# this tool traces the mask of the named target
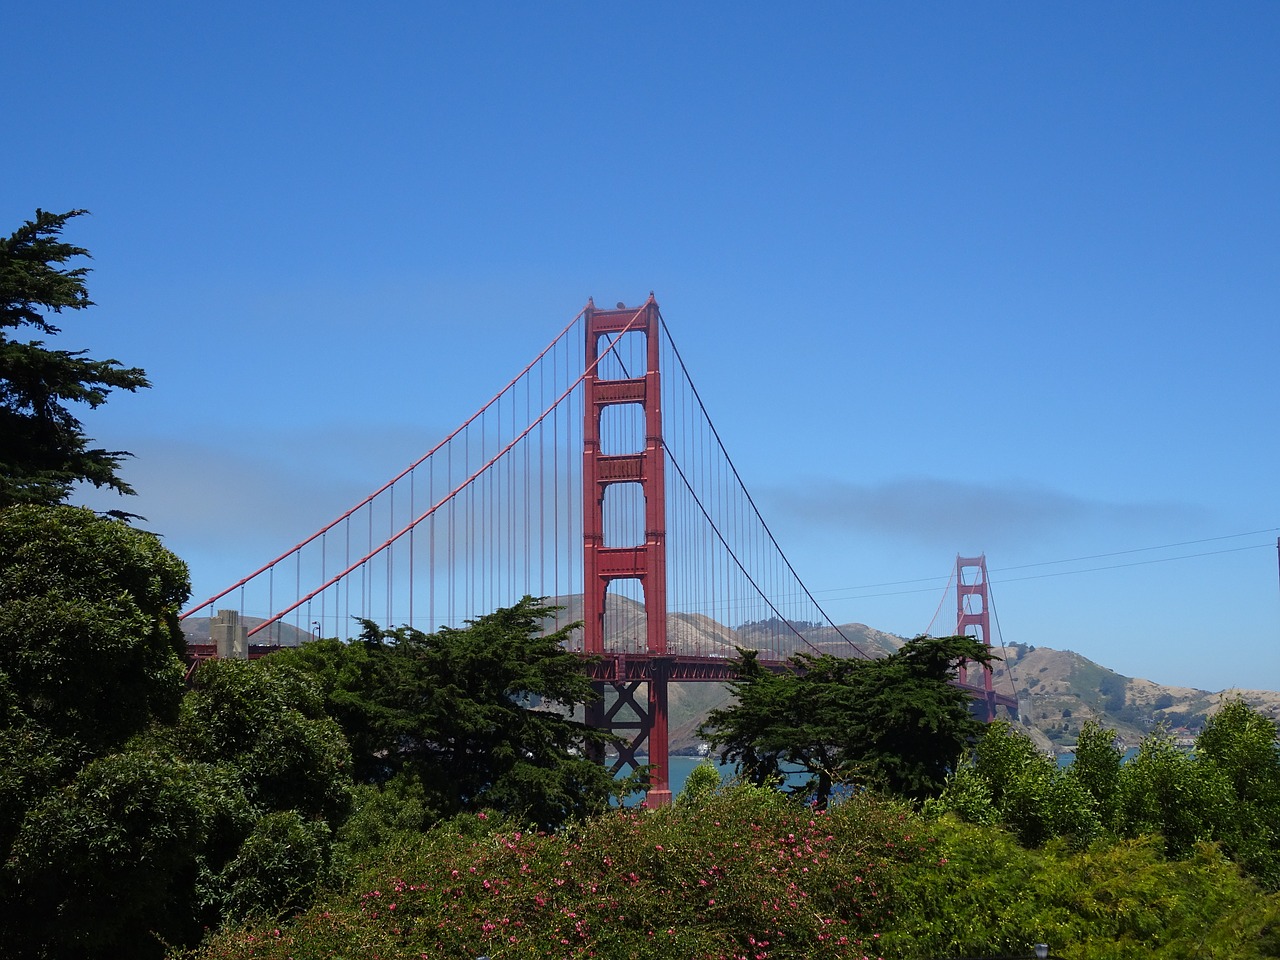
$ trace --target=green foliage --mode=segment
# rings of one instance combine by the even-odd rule
[[[226,916],[276,914],[301,907],[328,865],[331,830],[345,814],[350,786],[349,752],[338,725],[325,714],[319,686],[306,674],[266,661],[209,663],[197,673],[196,688],[183,700],[182,638],[175,615],[187,594],[186,567],[152,536],[79,508],[20,505],[0,510],[0,912],[0,955],[11,958],[161,956],[165,943],[192,943]]]
[[[127,947],[130,956],[160,956],[166,943],[191,943],[199,939],[204,928],[234,917],[277,917],[305,906],[328,871],[331,830],[325,822],[296,809],[263,812],[262,793],[245,782],[245,770],[231,763],[194,762],[174,754],[163,737],[155,737],[90,763],[64,788],[45,795],[25,817],[2,874],[6,913],[20,919],[0,934],[0,954],[15,957],[65,956],[113,957]]]
[[[353,811],[338,831],[335,858],[345,865],[362,863],[382,847],[414,842],[419,834],[429,829],[434,819],[428,810],[425,789],[418,779],[407,777],[396,777],[382,785],[356,784],[353,789]]]
[[[15,919],[0,932],[0,955],[98,955],[110,941],[146,934],[143,917],[169,913],[176,901],[191,902],[193,858],[228,806],[222,780],[202,767],[170,764],[143,747],[114,754],[155,722],[174,720],[182,694],[181,634],[176,620],[178,606],[187,596],[187,568],[152,536],[80,508],[22,505],[0,509],[0,865],[0,912]],[[204,800],[185,795],[188,789],[209,793]],[[125,880],[137,886],[132,894],[119,884]],[[131,875],[150,863],[146,876]]]
[[[771,789],[737,785],[704,794],[699,801],[656,810],[618,810],[588,819],[554,835],[532,834],[505,820],[464,817],[441,825],[412,842],[397,842],[346,891],[321,901],[289,925],[266,924],[224,931],[195,954],[202,960],[311,960],[348,956],[541,958],[554,957],[792,960],[881,957],[917,960],[959,956],[1026,956],[1035,941],[1049,942],[1055,955],[1109,960],[1277,957],[1280,907],[1206,847],[1185,862],[1168,864],[1151,843],[1124,842],[1075,851],[1056,844],[1037,851],[1019,847],[1007,833],[950,820],[928,824],[901,803],[859,794],[816,812]]]
[[[7,238],[0,238],[0,508],[17,503],[54,504],[64,501],[77,481],[85,481],[126,494],[134,492],[116,473],[124,452],[93,448],[70,404],[99,407],[114,389],[133,391],[149,386],[142,369],[123,367],[118,361],[89,359],[83,351],[49,350],[42,340],[15,340],[8,331],[30,326],[46,336],[60,333],[49,315],[91,306],[85,285],[87,267],[63,267],[70,260],[88,256],[87,251],[59,239],[67,221],[86,212],[78,209],[58,215],[37,210],[35,216]]]
[[[291,666],[307,674],[319,687],[326,713],[338,722],[351,749],[354,779],[361,783],[383,783],[402,767],[395,752],[389,749],[401,717],[392,692],[400,683],[394,651],[377,636],[366,642],[348,644],[335,639],[321,639],[278,651],[270,659],[278,664]]]
[[[958,769],[935,804],[929,805],[932,814],[950,810],[972,822],[984,824],[1001,823],[1026,847],[1038,846],[1057,836],[1070,837],[1076,845],[1085,845],[1100,833],[1102,826],[1095,802],[1085,786],[1057,765],[1056,760],[1039,752],[1026,735],[1002,721],[989,724],[974,748],[972,764]]]
[[[329,871],[334,830],[342,824],[351,806],[350,751],[338,724],[325,713],[323,697],[314,678],[286,663],[269,657],[259,661],[221,660],[204,663],[196,672],[191,691],[184,700],[178,725],[168,736],[181,755],[232,770],[255,819],[239,839],[233,858],[209,878],[210,897],[219,918],[279,917],[306,906]]]
[[[28,808],[75,776],[84,763],[122,745],[154,721],[174,718],[182,695],[182,639],[175,615],[188,590],[186,566],[160,545],[158,538],[80,508],[21,506],[0,510],[0,861],[8,853]]]
[[[215,660],[201,665],[194,676],[192,689],[183,702],[181,716],[174,735],[181,754],[203,762],[228,764],[238,771],[247,796],[262,811],[292,811],[336,825],[345,817],[350,805],[350,751],[338,724],[325,713],[322,695],[314,679],[287,663],[268,658],[259,661]]]
[[[275,655],[281,661],[309,671],[321,682],[328,711],[340,722],[354,750],[356,772],[364,781],[384,784],[396,779],[414,781],[427,817],[433,820],[492,808],[548,829],[602,807],[616,794],[617,785],[603,767],[585,758],[587,745],[607,743],[610,736],[572,718],[576,709],[596,696],[578,658],[562,646],[569,627],[547,634],[541,626],[555,609],[527,596],[520,603],[468,622],[464,629],[444,628],[432,635],[406,627],[386,631],[367,621],[359,644],[324,641]]]
[[[234,917],[277,917],[305,906],[329,870],[332,829],[346,812],[350,790],[348,749],[336,723],[324,714],[316,684],[298,671],[264,662],[220,661],[203,665],[175,728],[160,727],[82,768],[67,785],[36,798],[20,823],[0,879],[0,905],[25,921],[9,927],[0,942],[0,955],[18,957],[65,956],[114,957],[127,946],[131,956],[160,956],[164,942],[182,944],[198,941],[203,929]]]
[[[793,659],[794,673],[774,674],[763,669],[752,651],[740,651],[737,679],[731,684],[737,703],[711,713],[699,734],[721,750],[722,762],[735,762],[742,776],[757,786],[781,779],[785,765],[797,765],[811,776],[800,792],[814,794],[819,807],[826,805],[835,781],[870,786],[917,800],[938,794],[961,752],[983,727],[969,714],[969,696],[950,682],[960,661],[987,663],[992,655],[972,637],[915,638],[887,657],[868,660],[801,654]]]
[[[689,805],[696,806],[705,804],[721,787],[722,783],[719,771],[712,763],[704,762],[697,765],[687,776],[682,790],[675,801],[679,805]]]
[[[909,641],[894,655],[874,661],[851,661],[862,665],[856,688],[855,722],[847,731],[842,750],[846,757],[855,757],[865,771],[865,781],[916,800],[938,794],[965,746],[975,740],[983,726],[971,715],[969,695],[951,683],[960,662],[985,664],[994,658],[987,648],[970,636],[936,638],[922,637]]]
[[[284,810],[267,814],[258,820],[239,848],[234,859],[220,872],[221,916],[228,919],[266,918],[273,919],[301,910],[310,904],[328,871],[331,833],[326,822],[304,818],[297,810]]]
[[[1179,748],[1163,730],[1145,737],[1134,759],[1124,763],[1111,731],[1091,722],[1082,727],[1073,764],[1061,771],[1052,759],[1039,755],[1028,738],[999,723],[991,726],[975,749],[972,763],[958,770],[929,812],[950,811],[972,824],[1003,824],[1026,846],[1037,846],[1063,836],[1078,846],[1105,835],[1152,842],[1172,859],[1193,859],[1202,844],[1211,842],[1269,889],[1280,889],[1280,751],[1275,723],[1238,699],[1229,701],[1210,719],[1191,753]]]
[[[1090,721],[1083,726],[1078,736],[1074,758],[1067,772],[1091,797],[1102,825],[1114,829],[1117,822],[1120,784],[1120,772],[1123,761],[1123,753],[1116,744],[1114,731]]]
[[[95,760],[78,773],[65,788],[48,793],[28,812],[0,875],[0,891],[7,923],[0,925],[0,954],[9,957],[111,957],[127,946],[134,957],[159,956],[163,940],[180,942],[198,939],[201,919],[210,919],[202,899],[202,875],[219,868],[253,818],[233,773],[223,769],[180,761],[161,751],[141,746]]]
[[[1059,842],[1031,851],[1000,830],[946,819],[937,824],[937,860],[911,859],[895,877],[898,922],[883,937],[882,954],[909,960],[955,956],[1029,956],[1032,943],[1047,942],[1055,955],[1106,960],[1219,958],[1226,960],[1280,956],[1280,902],[1262,894],[1232,866],[1207,847],[1197,848],[1188,860],[1171,863],[1163,858],[1158,843],[1144,840],[1097,844],[1079,851]]]
[[[317,905],[289,927],[227,932],[202,951],[202,957],[316,958],[359,955],[528,958],[569,957],[863,957],[891,914],[882,886],[898,859],[916,855],[911,822],[899,807],[857,799],[823,814],[794,804],[772,790],[742,786],[707,794],[700,804],[653,810],[623,809],[592,817],[554,835],[530,834],[507,821],[470,818],[441,825],[411,845],[384,850],[383,861],[356,882],[350,895],[339,895]]]
[[[92,756],[120,744],[155,720],[173,720],[182,694],[184,641],[177,621],[178,606],[188,597],[187,568],[153,536],[81,508],[24,506],[0,510],[0,682],[7,708],[3,721],[11,727],[31,724],[55,739],[73,742]]]
[[[800,702],[801,688],[798,676],[793,673],[775,674],[761,666],[756,651],[740,650],[735,679],[729,685],[737,701],[733,706],[712,711],[698,733],[714,747],[724,746],[720,762],[735,761],[740,777],[757,788],[782,781],[784,762],[806,763],[814,775],[830,781],[829,750],[822,738],[826,731],[803,727],[804,719],[794,707]]]
[[[1167,855],[1174,858],[1188,857],[1199,843],[1213,840],[1221,835],[1231,808],[1230,785],[1218,770],[1177,747],[1167,734],[1157,732],[1144,738],[1135,757],[1121,767],[1118,791],[1118,833],[1129,838],[1159,833],[1163,837]]]
[[[1232,807],[1219,841],[1228,853],[1272,889],[1280,889],[1280,752],[1275,721],[1259,713],[1238,698],[1226,701],[1208,721],[1196,741],[1196,756],[1202,762],[1215,768],[1231,784]]]

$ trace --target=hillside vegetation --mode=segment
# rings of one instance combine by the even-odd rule
[[[1123,676],[1075,652],[1013,643],[995,651],[1002,659],[994,662],[993,683],[999,692],[1017,695],[1021,727],[1043,751],[1066,752],[1073,747],[1084,724],[1092,720],[1115,731],[1122,745],[1135,747],[1145,734],[1163,725],[1188,742],[1208,718],[1228,698],[1239,697],[1264,714],[1280,720],[1280,692],[1259,690],[1208,691],[1197,688],[1161,685],[1148,680]],[[672,754],[694,755],[703,747],[697,732],[710,712],[727,704],[731,696],[725,683],[675,683],[669,689],[669,727]],[[760,624],[731,628],[702,615],[672,614],[668,617],[668,642],[672,650],[712,651],[729,659],[739,649],[760,649],[769,635]],[[882,656],[900,648],[906,639],[859,623],[803,631],[816,652],[844,653],[851,642],[870,656]],[[613,602],[605,627],[612,648],[638,653],[646,630],[643,606],[627,598],[611,598]],[[554,626],[580,621],[583,613],[580,594],[555,599],[561,609]],[[272,642],[293,647],[314,637],[301,629],[282,623],[273,628]],[[192,643],[209,643],[209,617],[192,617],[183,622],[183,632]],[[570,644],[580,644],[580,630],[570,635]],[[251,628],[262,620],[246,616],[245,623]]]
[[[1280,719],[1280,692],[1247,690],[1208,691],[1186,687],[1164,686],[1145,679],[1125,677],[1074,652],[1017,644],[1004,648],[1005,661],[997,664],[992,679],[998,689],[1017,692],[1022,724],[1038,743],[1062,752],[1073,747],[1084,724],[1092,720],[1115,730],[1123,744],[1134,747],[1150,731],[1163,724],[1185,743],[1226,700],[1239,697],[1265,715]]]
[[[1165,726],[1186,744],[1225,701],[1238,697],[1263,714],[1280,720],[1280,692],[1260,690],[1209,691],[1188,687],[1166,686],[1145,679],[1125,677],[1075,652],[1014,643],[994,651],[1000,659],[993,664],[993,684],[999,692],[1016,695],[1019,703],[1019,723],[1032,740],[1044,751],[1070,752],[1083,726],[1090,721],[1115,730],[1121,744],[1132,747],[1153,730]],[[696,732],[706,713],[725,704],[731,695],[723,684],[674,685],[671,697],[672,751],[678,753],[694,753],[700,747]],[[864,651],[876,657],[898,649],[907,639],[856,623],[842,625],[838,630]],[[717,624],[707,627],[725,647],[755,649],[750,630],[735,631]],[[814,636],[817,648],[834,653],[849,648],[831,628]]]

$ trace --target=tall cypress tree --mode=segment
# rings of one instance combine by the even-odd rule
[[[61,232],[69,220],[86,212],[78,209],[55,215],[38,209],[34,217],[7,238],[0,238],[0,507],[18,503],[53,504],[65,501],[76,482],[85,481],[129,495],[135,491],[116,474],[126,452],[94,448],[74,410],[77,404],[98,408],[115,388],[133,391],[150,385],[142,368],[127,368],[115,359],[98,360],[86,356],[87,351],[49,349],[43,339],[19,339],[15,331],[33,327],[39,335],[54,336],[61,332],[52,320],[55,315],[92,306],[85,284],[88,267],[65,265],[89,254],[85,249],[62,241]]]
[[[917,800],[938,795],[954,765],[984,726],[969,713],[969,694],[951,683],[960,662],[987,663],[993,656],[980,642],[968,636],[920,637],[907,641],[898,652],[872,661],[801,653],[791,659],[792,674],[772,674],[759,663],[755,651],[740,650],[737,679],[729,683],[737,702],[710,713],[699,734],[720,749],[721,762],[734,762],[744,777],[760,785],[780,776],[786,767],[806,772],[810,779],[794,792],[813,796],[819,806],[825,806],[836,782],[873,787]]]

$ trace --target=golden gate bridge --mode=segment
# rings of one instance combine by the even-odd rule
[[[471,417],[412,464],[337,518],[240,580],[183,612],[183,619],[217,611],[219,629],[243,632],[242,656],[302,635],[351,638],[365,619],[432,632],[514,604],[526,595],[549,598],[561,607],[550,630],[581,621],[568,640],[603,696],[588,708],[587,722],[620,734],[614,770],[639,767],[647,750],[650,804],[668,803],[668,684],[730,680],[738,646],[757,649],[760,661],[779,670],[798,651],[868,657],[825,612],[784,555],[732,462],[651,294],[639,307],[583,308],[534,359]],[[986,558],[956,558],[957,631],[991,643]],[[974,666],[959,677],[990,720],[999,706],[1016,709],[1015,697],[993,691],[990,671]],[[216,655],[216,644],[188,644],[192,659]]]

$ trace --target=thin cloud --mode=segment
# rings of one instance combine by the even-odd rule
[[[429,441],[413,431],[334,426],[321,430],[286,432],[267,429],[235,438],[214,435],[202,441],[154,436],[131,442],[135,457],[125,462],[123,474],[139,493],[137,497],[121,498],[88,488],[76,500],[97,509],[122,509],[147,518],[137,525],[161,534],[172,549],[227,550],[242,552],[282,551],[345,511],[409,464],[405,450],[427,449]]]
[[[922,476],[863,485],[833,481],[810,483],[802,487],[772,488],[767,494],[770,511],[806,527],[904,538],[923,545],[953,547],[958,542],[1006,548],[1067,532],[1104,528],[1139,530],[1201,519],[1199,511],[1188,505],[1160,503],[1128,503],[1093,500],[1042,487],[982,485]]]

